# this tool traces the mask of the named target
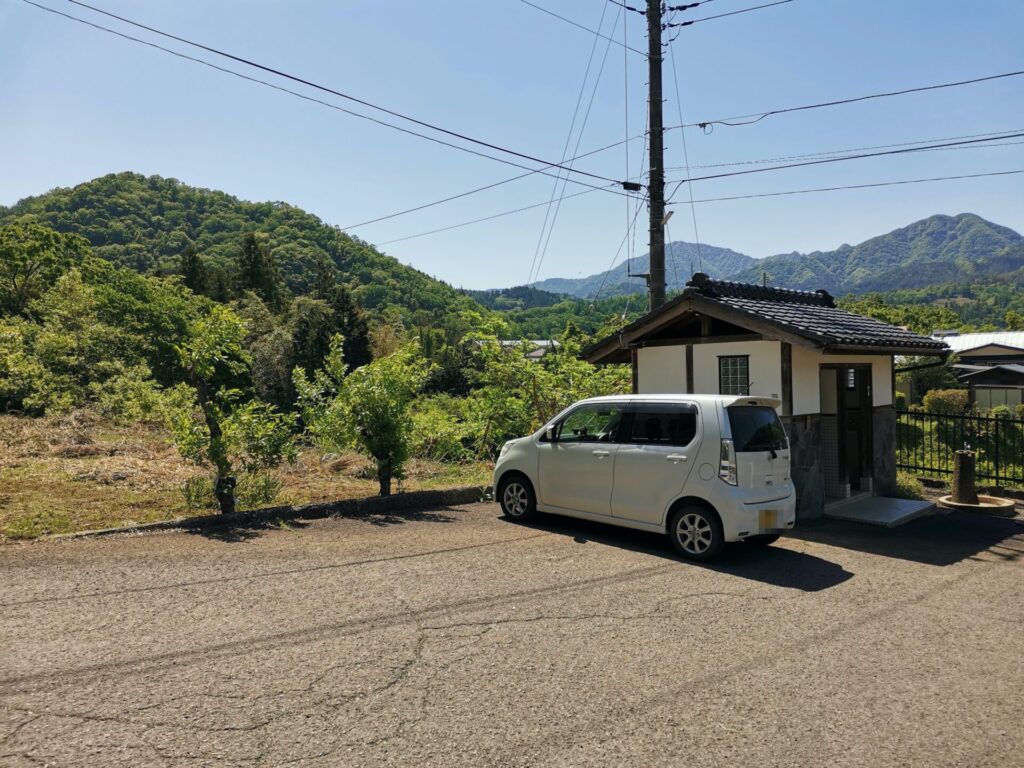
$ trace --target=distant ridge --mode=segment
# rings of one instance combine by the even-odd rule
[[[805,290],[823,288],[836,295],[914,288],[982,279],[1024,268],[1024,236],[1011,229],[992,223],[975,214],[965,213],[954,216],[935,215],[853,246],[846,244],[832,251],[805,253],[794,252],[758,259],[724,248],[702,244],[699,257],[694,243],[676,242],[666,245],[666,271],[669,292],[682,285],[702,261],[702,270],[713,278],[759,283],[766,277],[772,285]],[[634,278],[630,284],[625,261],[608,271],[576,279],[552,278],[536,283],[537,289],[584,298],[592,298],[603,284],[602,297],[646,291],[643,278]],[[647,254],[634,260],[633,272],[647,272]]]

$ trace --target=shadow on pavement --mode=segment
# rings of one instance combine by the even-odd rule
[[[840,565],[816,556],[776,546],[760,547],[737,543],[727,545],[719,559],[710,563],[702,563],[686,560],[677,555],[665,536],[573,518],[545,514],[529,527],[572,538],[578,544],[597,543],[677,561],[681,567],[696,567],[785,588],[814,592],[834,587],[852,578],[854,574],[846,570]]]
[[[950,565],[986,552],[989,557],[1012,561],[1024,558],[1024,520],[958,512],[952,512],[917,519],[896,528],[888,528],[853,522],[826,519],[797,524],[797,528],[787,534],[793,538],[878,555],[940,566]]]
[[[326,518],[362,520],[374,526],[383,527],[413,522],[450,523],[456,518],[446,512],[454,511],[449,508],[442,508],[428,511],[411,509],[385,512],[346,512],[307,518],[268,515],[258,519],[217,523],[216,518],[204,519],[201,524],[185,526],[184,530],[190,534],[225,543],[240,543],[252,540],[270,531],[300,531],[308,527],[311,519],[322,519]]]

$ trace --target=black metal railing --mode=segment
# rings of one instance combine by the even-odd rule
[[[967,448],[977,452],[976,465],[977,477],[997,485],[1024,485],[1024,420],[967,414],[911,412],[898,412],[897,429],[897,465],[899,469],[923,474],[952,475],[955,451]]]

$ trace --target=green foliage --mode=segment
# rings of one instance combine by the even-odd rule
[[[897,367],[904,368],[917,368],[897,374],[897,380],[900,384],[909,387],[912,403],[920,403],[923,395],[931,390],[942,389],[952,389],[958,386],[956,371],[953,366],[956,361],[955,356],[951,355],[939,365],[933,365],[939,360],[934,357],[905,357]]]
[[[923,485],[919,479],[913,475],[902,471],[897,472],[896,485],[896,494],[897,498],[918,500],[923,498],[924,492]]]
[[[404,466],[412,450],[412,422],[410,407],[428,375],[428,364],[413,344],[347,374],[342,354],[343,340],[338,335],[333,342],[324,369],[317,371],[312,381],[299,366],[294,371],[295,384],[310,432],[321,445],[337,449],[354,445],[373,458],[376,464],[381,495],[390,495],[392,478],[401,480],[404,476]]]
[[[139,423],[160,424],[165,418],[165,408],[166,402],[163,391],[152,378],[151,371],[143,364],[125,368],[101,383],[92,383],[88,386],[90,399],[96,402],[100,413],[108,417],[116,424],[127,425]]]
[[[310,293],[319,261],[325,261],[338,269],[340,281],[353,289],[353,300],[375,315],[390,305],[399,308],[403,322],[413,325],[435,325],[440,318],[478,305],[455,289],[395,260],[368,244],[295,207],[279,202],[252,203],[220,192],[188,186],[176,180],[130,173],[106,175],[73,188],[59,188],[0,210],[0,225],[27,215],[59,232],[80,235],[90,242],[95,256],[146,274],[160,268],[168,273],[181,271],[180,259],[191,242],[209,272],[209,296],[222,301],[230,297],[229,275],[233,275],[244,237],[250,232],[262,237],[291,292]]]
[[[283,486],[282,480],[269,472],[245,473],[239,480],[237,491],[238,501],[243,508],[255,508],[267,505],[278,497]]]
[[[194,293],[200,295],[207,294],[212,287],[210,275],[204,261],[198,252],[194,244],[190,241],[186,246],[181,258],[180,268],[183,284]]]
[[[231,386],[231,382],[248,369],[248,358],[242,343],[246,335],[245,323],[227,307],[214,306],[209,313],[195,322],[190,337],[179,348],[180,361],[192,393],[180,386],[169,395],[176,406],[169,411],[168,421],[175,443],[184,457],[202,466],[211,466],[216,474],[215,490],[222,513],[234,512],[235,496],[234,466],[239,465],[248,472],[264,470],[295,459],[295,450],[291,433],[295,418],[293,414],[278,414],[271,405],[253,399],[242,400],[243,393]]]
[[[88,242],[80,236],[63,234],[38,224],[27,218],[0,227],[0,315],[17,315],[25,312],[33,301],[40,297],[61,274],[73,265],[79,263],[89,251]]]
[[[926,393],[923,398],[923,407],[926,412],[934,413],[955,414],[965,413],[969,406],[969,392],[964,389],[935,389]]]
[[[285,292],[283,276],[276,263],[275,258],[267,237],[249,231],[243,238],[241,249],[237,256],[236,278],[239,293],[252,291],[273,310],[280,311],[285,304]]]
[[[183,484],[181,490],[186,508],[191,511],[207,510],[216,508],[217,500],[214,490],[213,482],[208,477],[193,477],[187,479]]]

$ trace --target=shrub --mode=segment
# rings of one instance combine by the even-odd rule
[[[415,403],[412,412],[412,456],[416,458],[450,462],[466,461],[472,458],[475,429],[466,420],[465,408],[462,400],[446,395],[420,397]]]
[[[922,483],[917,477],[905,472],[898,472],[896,480],[897,486],[896,495],[898,498],[919,500],[923,498],[924,491]]]
[[[895,408],[900,411],[907,411],[907,401],[906,396],[902,393],[896,393],[895,398]]]
[[[944,390],[931,390],[924,395],[923,402],[924,409],[928,412],[954,414],[964,413],[969,408],[969,392],[964,389],[946,389]]]
[[[989,415],[990,417],[1000,419],[1009,420],[1013,418],[1013,413],[1008,405],[998,405],[990,409]]]
[[[239,480],[236,495],[242,508],[253,508],[266,505],[273,501],[279,494],[283,484],[281,480],[269,472],[256,472],[243,474]]]
[[[1024,403],[1014,406],[1014,418],[1018,420],[1024,420]]]
[[[163,400],[161,388],[153,379],[148,367],[142,364],[125,368],[111,376],[102,383],[91,383],[88,388],[91,398],[95,400],[101,413],[116,423],[125,425],[135,423],[157,423],[163,420]]]
[[[214,485],[212,480],[206,477],[193,477],[186,480],[181,489],[186,508],[191,511],[213,509],[217,507],[217,501],[214,491]]]

